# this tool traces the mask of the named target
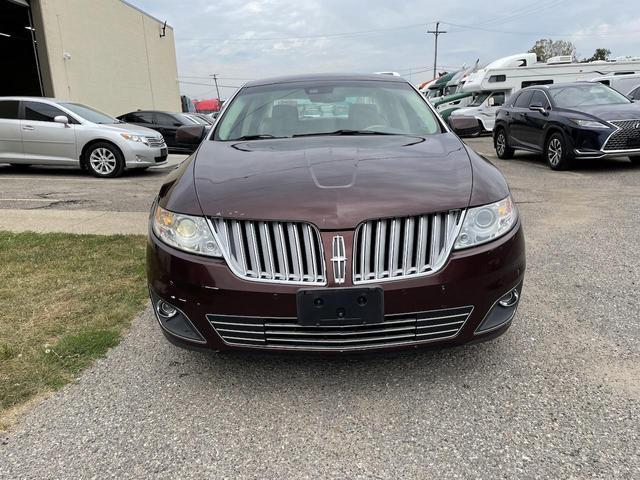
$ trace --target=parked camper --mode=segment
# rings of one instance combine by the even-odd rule
[[[527,86],[542,85],[590,80],[594,77],[640,73],[640,62],[633,60],[605,62],[574,63],[570,56],[553,57],[545,63],[537,62],[536,53],[525,53],[502,58],[497,60],[469,75],[462,87],[462,91],[476,93],[476,99],[469,107],[452,112],[451,116],[469,116],[475,118],[483,130],[492,131],[496,112],[509,96]]]
[[[592,82],[598,82],[613,88],[624,95],[635,100],[640,98],[634,98],[640,88],[640,73],[629,74],[617,73],[617,74],[601,76],[591,79]]]

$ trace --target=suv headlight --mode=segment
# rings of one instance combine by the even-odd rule
[[[498,202],[478,207],[471,208],[467,210],[463,224],[454,246],[455,249],[462,249],[486,243],[500,237],[508,232],[517,221],[518,212],[510,196]]]
[[[203,217],[174,213],[157,206],[156,207],[152,220],[153,232],[164,242],[173,247],[187,252],[214,257],[222,257],[222,253],[211,231],[207,222]]]
[[[579,126],[589,128],[595,128],[606,129],[613,128],[608,125],[597,121],[591,120],[573,119],[571,120]]]
[[[125,133],[121,133],[120,135],[127,140],[129,140],[135,142],[144,143],[142,144],[148,145],[148,141],[147,140],[144,136],[136,135]]]

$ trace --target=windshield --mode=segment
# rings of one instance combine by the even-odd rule
[[[572,108],[582,106],[586,106],[630,103],[629,99],[615,90],[600,84],[595,84],[591,85],[575,85],[549,90],[549,94],[553,100],[555,106],[561,108]]]
[[[279,138],[303,135],[358,134],[402,134],[422,136],[441,132],[440,123],[423,98],[406,83],[375,81],[325,81],[312,83],[300,82],[248,87],[241,90],[228,107],[216,129],[215,139],[224,141],[251,138]]]
[[[122,123],[121,121],[109,115],[82,104],[74,103],[59,103],[64,107],[84,119],[97,124],[111,124]]]
[[[479,106],[489,97],[490,93],[488,92],[484,92],[477,94],[477,95],[469,105],[470,107],[474,107]]]

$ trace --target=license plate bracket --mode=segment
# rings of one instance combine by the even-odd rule
[[[384,321],[384,299],[382,287],[370,286],[372,287],[351,288],[307,289],[299,290],[297,294],[297,313],[298,323],[303,326],[326,326],[378,324]]]

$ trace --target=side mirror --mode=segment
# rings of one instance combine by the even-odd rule
[[[492,97],[491,97],[487,100],[487,104],[489,107],[493,107],[495,104],[495,99]]]
[[[538,104],[533,104],[529,106],[529,110],[534,111],[536,111],[544,115],[548,114],[547,113],[547,111],[542,105]]]
[[[458,135],[462,137],[465,136],[475,136],[481,133],[482,129],[480,123],[476,118],[467,116],[449,116],[448,122],[453,131]]]
[[[68,127],[69,121],[68,117],[64,115],[59,115],[54,117],[54,122],[56,123],[60,123]]]
[[[205,125],[194,125],[192,126],[183,126],[177,129],[176,136],[176,142],[179,143],[192,145],[196,145],[200,144],[203,139],[205,135]]]

